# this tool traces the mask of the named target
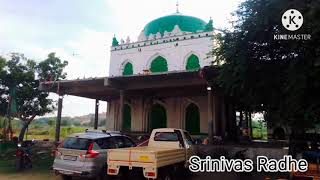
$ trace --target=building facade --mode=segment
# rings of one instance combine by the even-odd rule
[[[213,59],[209,54],[214,45],[213,38],[215,34],[211,19],[207,22],[195,17],[187,16],[177,12],[177,13],[159,18],[152,21],[144,27],[136,42],[133,42],[128,38],[119,42],[114,36],[111,51],[109,77],[124,77],[163,75],[173,73],[182,73],[188,71],[197,71],[202,68],[212,64]],[[126,97],[121,101],[121,97],[112,99],[108,101],[107,118],[107,128],[114,130],[123,130],[139,132],[148,132],[155,128],[169,127],[186,129],[194,134],[208,133],[208,120],[211,112],[208,112],[208,99],[206,95],[199,93],[194,88],[194,93],[187,95],[180,94],[170,96],[169,90],[164,97],[158,94],[146,94],[142,90],[137,96],[131,97]],[[185,88],[192,92],[192,87],[181,87],[182,92]],[[167,77],[163,76],[160,78],[164,79]],[[183,76],[180,80],[183,81]]]

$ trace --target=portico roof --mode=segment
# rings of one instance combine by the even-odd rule
[[[54,82],[44,82],[40,83],[39,90],[47,91],[63,95],[70,95],[107,101],[119,98],[119,90],[124,90],[127,98],[134,97],[146,96],[165,97],[186,96],[206,94],[207,80],[202,77],[199,71],[171,71],[171,72],[151,74],[146,75],[142,74],[127,76],[104,77],[87,79],[65,80]]]

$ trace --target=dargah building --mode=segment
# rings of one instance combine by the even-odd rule
[[[193,134],[204,134],[225,136],[234,126],[231,120],[235,115],[233,107],[224,96],[219,94],[219,90],[213,86],[209,80],[215,78],[218,67],[213,65],[213,58],[209,54],[214,45],[215,30],[211,19],[205,20],[175,12],[177,13],[157,18],[141,28],[141,33],[135,38],[120,40],[115,36],[112,41],[109,72],[108,76],[100,78],[83,79],[54,82],[46,82],[41,84],[41,89],[60,94],[58,113],[58,122],[62,109],[63,95],[71,95],[89,98],[96,100],[96,121],[98,121],[97,114],[99,106],[99,101],[108,101],[106,129],[117,130],[132,132],[149,132],[153,129],[166,127],[186,129]]]

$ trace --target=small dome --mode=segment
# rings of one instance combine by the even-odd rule
[[[198,18],[190,16],[183,15],[179,13],[175,13],[175,14],[162,17],[159,18],[152,21],[145,26],[144,31],[144,32],[147,37],[151,34],[156,34],[159,32],[163,35],[165,31],[170,32],[174,29],[175,25],[178,25],[182,32],[191,32],[204,31],[207,24],[206,22]]]

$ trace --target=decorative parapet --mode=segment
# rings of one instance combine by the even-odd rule
[[[204,31],[194,33],[188,32],[182,32],[178,26],[176,26],[172,32],[169,32],[165,31],[163,36],[161,36],[160,32],[155,35],[152,34],[148,36],[150,37],[145,37],[144,32],[142,31],[138,38],[138,42],[133,42],[121,40],[121,43],[117,46],[113,46],[111,47],[111,51],[117,51],[136,48],[137,48],[140,52],[142,47],[150,46],[155,45],[169,43],[180,41],[184,41],[186,40],[204,38],[209,37],[213,37],[215,33],[215,31],[203,32]]]

